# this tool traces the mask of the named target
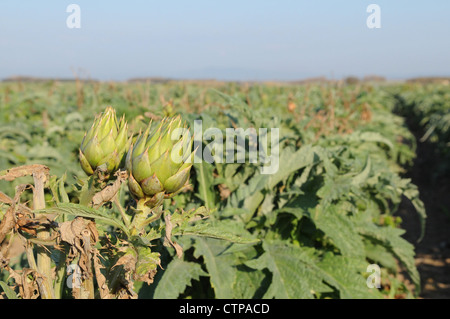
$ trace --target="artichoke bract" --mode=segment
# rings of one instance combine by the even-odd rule
[[[155,129],[151,129],[152,123],[150,123],[145,131],[140,133],[134,144],[130,146],[126,159],[126,166],[129,177],[129,188],[134,197],[138,199],[142,199],[171,194],[178,192],[188,181],[193,161],[194,151],[191,150],[193,141],[188,130],[182,123],[181,117],[174,118],[165,118]]]
[[[118,123],[115,110],[111,107],[107,107],[103,113],[97,115],[91,127],[85,134],[79,150],[79,157],[81,166],[87,175],[92,175],[97,168],[103,165],[103,171],[110,174],[116,171],[120,166],[127,150],[128,145],[132,142],[128,138],[128,127],[123,116]]]

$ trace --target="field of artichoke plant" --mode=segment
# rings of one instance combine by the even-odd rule
[[[435,90],[435,100],[448,101],[449,88],[356,84],[302,85],[174,82],[164,83],[136,82],[132,83],[50,82],[5,82],[0,84],[0,287],[1,298],[122,298],[218,298],[252,299],[257,298],[416,298],[422,284],[414,260],[414,245],[403,238],[402,220],[395,214],[403,199],[411,202],[425,230],[426,213],[417,188],[405,174],[412,165],[415,156],[416,140],[400,115],[399,100],[436,107],[427,90]],[[240,146],[250,149],[255,142],[244,133],[251,129],[278,129],[278,139],[265,151],[278,153],[279,168],[270,174],[261,174],[262,161],[252,161],[248,152],[239,160],[196,161],[199,154],[211,153],[211,145]],[[449,126],[431,113],[426,121],[428,138],[440,133],[443,151],[448,150]],[[202,134],[211,128],[223,133],[222,140],[216,134],[214,142]],[[199,140],[193,133],[195,120],[203,123]],[[237,134],[230,140],[224,141],[229,129]],[[448,117],[448,103],[441,109]]]

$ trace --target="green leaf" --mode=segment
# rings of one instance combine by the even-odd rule
[[[261,270],[265,268],[272,272],[272,281],[263,298],[301,299],[311,299],[315,297],[316,293],[327,292],[331,292],[330,288],[323,283],[325,277],[321,269],[317,267],[315,259],[309,250],[305,249],[282,242],[270,242],[263,242],[264,253],[256,259],[251,260],[245,263],[248,267]]]
[[[344,256],[364,256],[364,247],[362,238],[355,229],[355,225],[349,217],[342,214],[342,212],[336,210],[336,206],[327,205],[324,207],[320,205],[316,207],[311,215],[311,218],[317,227],[324,232],[326,236],[328,236]]]
[[[67,193],[64,186],[67,177],[65,173],[59,180],[56,176],[52,176],[49,181],[49,187],[52,193],[53,197],[53,198],[58,204],[62,202],[63,203],[69,203],[70,201]]]
[[[220,299],[228,299],[233,298],[233,287],[236,277],[236,269],[234,265],[236,262],[236,257],[232,254],[222,254],[230,243],[219,240],[206,238],[197,238],[194,245],[195,247],[194,255],[196,258],[203,257],[206,268],[210,277],[211,285],[215,292],[215,298]]]
[[[394,149],[394,146],[390,140],[384,137],[384,136],[377,132],[369,132],[371,131],[363,132],[358,131],[354,133],[347,136],[346,139],[350,142],[360,144],[362,144],[366,142],[371,142],[383,144],[389,147],[390,150]]]
[[[243,237],[229,231],[228,228],[221,227],[221,223],[218,223],[214,226],[206,223],[202,223],[191,226],[184,227],[183,229],[177,230],[177,234],[188,236],[196,236],[213,238],[241,244],[247,244],[256,243],[260,240],[253,238],[247,237]]]
[[[391,227],[378,227],[373,224],[370,225],[358,226],[357,229],[359,233],[364,235],[379,242],[395,255],[406,268],[412,280],[416,287],[416,292],[419,293],[421,285],[419,273],[415,265],[414,255],[415,256],[414,246],[401,237],[405,232],[405,230]]]
[[[370,174],[371,170],[371,161],[369,156],[368,155],[366,162],[366,163],[362,171],[358,174],[352,178],[351,184],[354,186],[358,186],[366,181]]]
[[[264,199],[263,189],[271,190],[279,183],[286,180],[291,174],[301,169],[315,164],[319,162],[323,152],[321,148],[317,147],[313,147],[310,145],[306,145],[296,151],[291,148],[286,148],[281,151],[279,161],[280,165],[279,169],[275,174],[269,175],[257,175],[265,182],[262,184],[251,193],[246,195],[244,207],[248,209],[251,214],[260,206]],[[250,213],[247,217],[251,216]]]
[[[57,206],[53,207],[46,208],[41,210],[35,210],[34,213],[43,214],[63,214],[75,216],[79,216],[89,218],[93,218],[100,223],[113,226],[118,228],[122,230],[129,236],[129,232],[127,228],[122,221],[112,216],[107,212],[103,210],[99,209],[95,209],[81,205],[72,203],[62,203]]]
[[[424,204],[420,198],[419,196],[419,192],[417,186],[409,182],[408,181],[407,188],[404,190],[403,195],[410,200],[419,216],[421,227],[421,234],[418,240],[419,243],[423,238],[425,234],[425,230],[427,214],[425,208]]]
[[[185,261],[175,258],[169,263],[162,276],[155,290],[154,297],[156,299],[175,299],[184,292],[187,286],[189,286],[192,280],[199,280],[199,276],[207,276],[208,274],[202,270],[200,264]]]
[[[396,273],[398,269],[397,262],[392,253],[387,250],[384,246],[374,243],[368,239],[365,243],[365,250],[367,258],[375,263],[379,264],[381,266],[385,267],[394,273]]]
[[[151,247],[141,246],[135,247],[138,256],[135,272],[136,280],[140,281],[141,280],[146,281],[153,277],[156,272],[158,264],[160,266],[160,254],[157,252],[152,252]]]
[[[362,274],[366,269],[363,268],[369,265],[362,260],[364,259],[347,258],[347,257],[333,255],[332,253],[327,253],[318,265],[327,275],[325,279],[327,282],[338,290],[340,298],[345,299],[364,299],[381,298],[381,295],[376,288],[370,289],[367,284]]]
[[[16,292],[6,283],[2,281],[0,281],[0,285],[3,290],[5,294],[8,299],[18,299]]]
[[[320,158],[319,154],[323,153],[322,152],[321,148],[308,145],[304,145],[299,150],[295,151],[291,148],[287,148],[283,149],[280,153],[280,159],[279,161],[280,165],[279,169],[275,174],[269,175],[268,187],[271,188],[275,187],[278,183],[285,180],[293,173],[301,169],[319,162]]]
[[[260,299],[262,296],[261,292],[263,292],[265,275],[262,271],[254,270],[244,266],[238,267],[236,275],[236,279],[233,288],[233,292],[234,298],[239,299]]]
[[[198,184],[198,192],[197,196],[202,200],[207,208],[211,209],[215,208],[215,194],[213,188],[213,169],[214,167],[210,164],[204,161],[200,163],[194,163],[194,168],[196,172],[197,176]]]

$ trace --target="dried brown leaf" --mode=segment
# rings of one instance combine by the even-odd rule
[[[164,217],[165,223],[165,232],[164,245],[169,246],[167,245],[171,245],[176,251],[177,256],[178,258],[182,258],[183,252],[183,250],[181,246],[177,243],[172,241],[171,236],[172,238],[173,223],[172,225],[171,219],[171,215],[167,213]]]
[[[111,299],[113,295],[111,295],[107,284],[106,277],[102,274],[101,269],[102,269],[106,268],[101,264],[99,257],[100,255],[97,249],[95,249],[93,258],[95,275],[99,290],[101,299]]]
[[[0,172],[0,180],[12,181],[17,178],[32,175],[39,172],[45,173],[43,174],[48,175],[49,169],[47,166],[39,164],[33,164],[31,165],[26,165],[12,168],[7,170],[1,171]]]
[[[2,243],[6,236],[10,231],[14,229],[16,223],[14,206],[11,206],[7,211],[0,224],[0,244]]]
[[[13,204],[13,200],[7,195],[0,191],[0,202],[1,202],[11,205]]]
[[[103,204],[113,200],[120,188],[121,184],[127,180],[128,176],[127,172],[125,171],[118,171],[115,175],[117,178],[114,182],[113,184],[109,185],[99,192],[94,195],[91,201],[91,206],[94,208],[98,208],[103,205]]]

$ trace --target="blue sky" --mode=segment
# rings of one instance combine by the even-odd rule
[[[125,80],[132,77],[213,78],[229,80],[289,80],[320,76],[339,78],[350,75],[361,76],[375,74],[397,79],[419,76],[450,76],[450,0],[419,1],[411,0],[291,0],[226,0],[113,1],[93,0],[50,1],[2,0],[0,4],[0,78],[17,75],[49,77],[72,77],[75,69],[81,76],[104,80]],[[81,29],[70,29],[66,27],[67,7],[72,2],[81,7]],[[366,27],[367,7],[372,2],[381,7],[381,29],[370,29]]]

